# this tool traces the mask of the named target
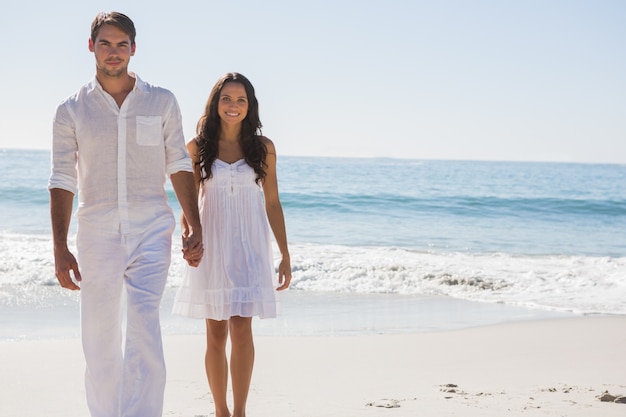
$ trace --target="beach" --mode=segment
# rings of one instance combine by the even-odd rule
[[[626,316],[596,316],[510,322],[455,330],[411,333],[332,336],[256,336],[256,361],[248,405],[248,415],[252,417],[286,416],[303,417],[374,416],[413,417],[418,416],[514,416],[623,417],[626,413],[626,404],[603,402],[596,398],[604,392],[626,395]],[[19,342],[0,342],[0,360],[3,377],[0,383],[0,415],[9,417],[76,417],[88,415],[82,381],[84,366],[79,339],[27,340]],[[203,369],[204,335],[165,335],[164,345],[168,370],[164,416],[193,417],[212,414],[212,403]]]

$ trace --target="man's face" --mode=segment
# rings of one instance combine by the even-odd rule
[[[116,78],[126,74],[130,58],[135,52],[135,45],[131,45],[131,39],[127,34],[118,28],[112,25],[105,24],[100,29],[95,41],[89,40],[89,50],[95,54],[97,71],[98,75],[107,77]]]

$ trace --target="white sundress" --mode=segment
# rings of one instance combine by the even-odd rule
[[[278,301],[276,291],[278,283],[274,270],[270,231],[264,206],[261,187],[255,182],[256,172],[242,159],[231,164],[216,159],[212,166],[212,177],[201,185],[199,195],[199,209],[203,233],[204,256],[198,267],[187,266],[181,287],[177,290],[172,313],[195,318],[206,318],[216,320],[226,320],[233,316],[269,318],[276,317]]]

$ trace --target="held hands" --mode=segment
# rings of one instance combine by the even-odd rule
[[[71,290],[80,290],[80,287],[76,284],[82,280],[82,279],[77,262],[73,254],[66,248],[61,249],[55,249],[54,253],[55,263],[55,275],[61,287]],[[73,280],[70,271],[73,272],[74,279]]]
[[[184,233],[182,237],[182,247],[183,257],[191,267],[197,267],[200,263],[203,255],[203,251],[202,235],[201,231],[196,233],[192,232],[189,234]]]
[[[282,258],[278,268],[278,278],[279,286],[276,291],[281,291],[286,289],[289,287],[292,276],[289,256],[287,256]]]

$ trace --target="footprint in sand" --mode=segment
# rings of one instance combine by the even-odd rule
[[[367,403],[366,406],[380,407],[385,408],[399,408],[400,406],[400,401],[395,399],[380,399],[382,400]]]

